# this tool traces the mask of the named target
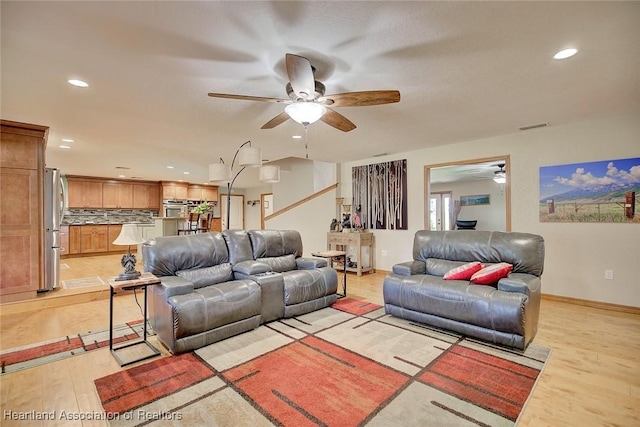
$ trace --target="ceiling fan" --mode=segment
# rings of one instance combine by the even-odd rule
[[[344,116],[329,107],[372,106],[400,102],[400,93],[396,90],[386,90],[351,92],[329,95],[325,95],[325,85],[315,80],[314,73],[315,69],[307,58],[287,53],[285,57],[286,71],[290,82],[285,86],[289,99],[215,93],[208,93],[212,97],[287,104],[285,111],[279,114],[263,125],[260,129],[271,129],[285,122],[290,118],[306,126],[319,120],[335,128],[345,132],[355,129],[356,125]]]
[[[494,172],[494,177],[493,179],[496,183],[503,184],[506,182],[506,171],[504,170],[505,164],[506,163],[501,163],[499,164],[493,165],[499,167],[499,170],[495,171]]]

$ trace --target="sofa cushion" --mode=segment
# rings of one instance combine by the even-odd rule
[[[446,280],[469,280],[473,275],[475,273],[482,269],[483,267],[481,263],[476,261],[464,264],[461,266],[452,269],[445,273],[443,277]]]
[[[284,305],[289,306],[306,302],[337,293],[337,276],[334,269],[327,267],[323,268],[308,270],[293,270],[282,274],[284,282]]]
[[[186,270],[181,270],[176,272],[176,275],[192,282],[195,289],[223,282],[233,280],[231,265],[232,264],[226,263],[219,265],[208,267]]]
[[[525,273],[539,276],[543,273],[544,253],[544,242],[543,237],[527,233],[467,230],[443,231],[437,231],[419,230],[415,235],[413,249],[413,260],[426,262],[430,258],[466,262],[479,261],[485,264],[504,262],[512,264],[514,273]],[[442,276],[448,269],[440,274],[432,272],[427,268],[428,273]]]
[[[294,254],[288,255],[275,257],[263,258],[259,258],[255,261],[268,265],[275,272],[284,272],[294,270],[296,269],[296,260]]]
[[[486,267],[473,274],[470,279],[472,283],[486,285],[492,285],[497,283],[500,279],[508,276],[511,271],[513,267],[511,264],[503,262],[495,264]]]
[[[158,276],[173,276],[178,271],[208,267],[229,262],[229,256],[226,243],[221,234],[216,232],[200,233],[184,236],[172,236],[158,237],[144,243],[142,247],[144,270]]]
[[[301,237],[299,232],[292,230],[252,230],[248,232],[250,238],[254,259],[282,256],[292,254],[296,257],[302,256],[303,250]]]

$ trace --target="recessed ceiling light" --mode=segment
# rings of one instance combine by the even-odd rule
[[[184,171],[183,173],[184,175],[188,175],[191,173],[187,171]]]
[[[81,80],[75,79],[72,79],[68,80],[68,83],[77,87],[80,87],[85,88],[89,86],[89,84]]]
[[[300,139],[303,137],[300,135],[293,135],[292,138],[295,139]]]
[[[125,178],[125,175],[119,174],[121,175],[118,175],[119,178]]]
[[[165,168],[169,169],[173,169],[175,167],[170,165]]]
[[[566,59],[573,56],[578,52],[577,49],[573,48],[569,48],[558,51],[553,57],[555,59]]]
[[[59,148],[66,149],[71,149],[71,147],[67,145],[59,145]]]
[[[67,138],[63,138],[61,139],[63,142],[72,143],[75,141],[73,139]]]

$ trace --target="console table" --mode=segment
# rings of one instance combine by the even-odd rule
[[[358,276],[361,276],[363,272],[375,272],[374,263],[375,246],[374,245],[374,235],[370,232],[327,232],[327,246],[328,250],[344,250],[348,252],[346,248],[348,246],[356,246],[356,258],[357,268],[347,267],[347,271],[356,272]],[[362,265],[362,247],[369,247],[370,266],[365,268]]]

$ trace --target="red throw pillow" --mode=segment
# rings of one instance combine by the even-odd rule
[[[513,267],[512,265],[504,262],[494,264],[486,267],[475,273],[470,279],[472,283],[486,285],[491,285],[497,283],[500,279],[508,276],[511,271]]]
[[[473,275],[475,273],[482,269],[482,264],[476,261],[465,264],[455,268],[447,272],[443,277],[444,280],[469,280]]]

